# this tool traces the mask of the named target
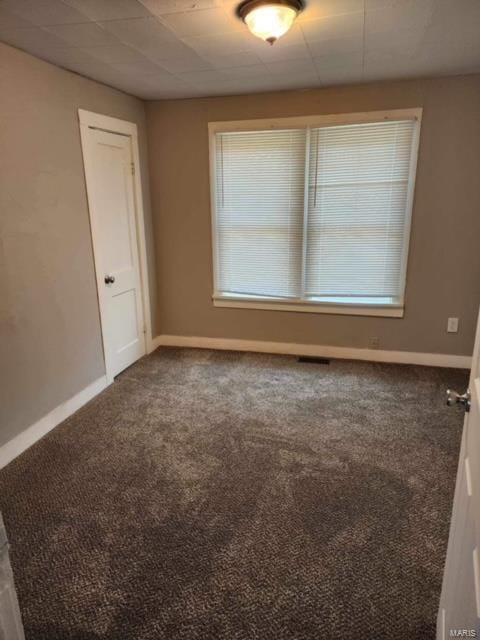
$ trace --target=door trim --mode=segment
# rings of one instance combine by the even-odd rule
[[[135,207],[135,217],[140,271],[141,293],[144,321],[145,348],[148,354],[153,350],[150,301],[148,281],[148,269],[142,188],[141,169],[139,152],[137,124],[131,122],[81,109],[78,112],[86,188],[97,288],[106,375],[109,384],[113,381],[112,365],[108,361],[106,347],[106,331],[104,279],[104,275],[98,267],[99,261],[100,249],[98,228],[93,212],[93,204],[91,196],[93,192],[93,177],[91,173],[92,148],[89,133],[89,129],[100,129],[111,133],[128,136],[131,140],[134,168],[133,180]]]

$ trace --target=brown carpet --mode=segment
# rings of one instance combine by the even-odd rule
[[[467,382],[466,371],[333,360],[330,365],[299,364],[293,357],[163,348],[123,373],[112,386],[0,472],[1,506],[12,545],[11,554],[28,640],[322,640],[327,639],[392,640],[433,639],[463,415],[459,409],[446,409],[443,395],[448,385],[463,391]]]

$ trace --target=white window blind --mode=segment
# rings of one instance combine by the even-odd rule
[[[216,229],[217,235],[219,288],[223,293],[279,297],[299,297],[300,262],[302,247],[302,227],[304,200],[305,132],[301,130],[267,131],[218,134],[216,159],[217,171],[217,214]]]
[[[306,274],[305,296],[310,297],[362,297],[398,300],[402,297],[403,280],[402,275],[408,189],[414,122],[404,121],[321,128],[311,132]]]
[[[215,186],[216,298],[284,300],[293,303],[402,306],[409,224],[409,212],[416,120],[405,120],[279,130],[220,132],[215,134]]]

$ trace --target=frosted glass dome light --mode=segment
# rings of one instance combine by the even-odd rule
[[[239,6],[237,12],[239,16],[246,24],[252,34],[272,44],[290,29],[299,12],[303,9],[303,3],[299,0],[275,0],[271,1],[265,0],[248,0]]]

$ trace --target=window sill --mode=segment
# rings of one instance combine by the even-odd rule
[[[390,304],[384,305],[372,303],[365,304],[353,303],[349,302],[341,303],[310,302],[300,301],[271,300],[262,298],[256,298],[221,296],[213,296],[213,303],[215,307],[282,311],[293,312],[365,316],[402,318],[404,314],[404,307],[401,305]]]

